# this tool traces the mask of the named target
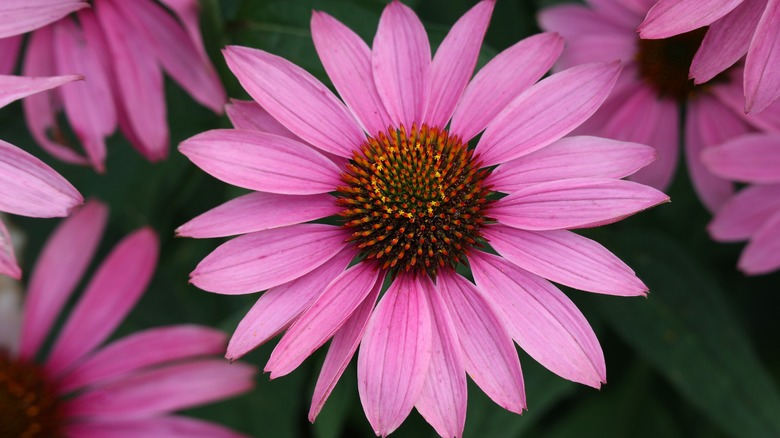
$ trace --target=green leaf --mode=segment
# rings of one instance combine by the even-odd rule
[[[651,292],[647,299],[606,299],[599,301],[604,317],[616,332],[651,364],[655,366],[690,403],[731,435],[758,437],[780,436],[780,396],[774,383],[759,361],[747,335],[740,326],[713,274],[700,266],[693,255],[674,241],[657,232],[644,230],[631,235],[620,234],[620,240],[610,247],[625,249],[620,254],[647,284]]]

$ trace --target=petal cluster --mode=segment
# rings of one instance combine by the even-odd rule
[[[392,433],[415,407],[441,436],[461,436],[465,419],[467,375],[500,406],[519,414],[526,406],[521,368],[513,340],[549,369],[565,378],[598,388],[606,378],[603,354],[591,328],[570,300],[550,281],[597,293],[630,296],[643,295],[647,289],[630,268],[597,242],[569,230],[607,224],[668,200],[665,194],[641,184],[619,180],[654,161],[656,154],[649,146],[585,136],[562,138],[591,116],[608,96],[620,73],[619,63],[594,63],[572,68],[538,82],[564,49],[561,36],[550,33],[533,36],[497,55],[470,80],[495,2],[480,1],[455,24],[433,56],[422,24],[412,10],[396,0],[385,7],[371,48],[345,25],[323,12],[314,12],[310,26],[318,54],[341,99],[304,69],[265,51],[233,46],[224,50],[228,65],[255,102],[232,101],[226,110],[236,129],[207,131],[181,143],[180,151],[206,172],[225,182],[254,191],[201,215],[176,230],[179,235],[194,237],[234,237],[206,257],[191,274],[191,282],[204,290],[225,294],[263,293],[238,326],[228,346],[227,358],[235,359],[284,331],[266,366],[272,378],[288,374],[331,339],[312,402],[309,419],[314,420],[352,357],[358,352],[358,387],[365,414],[378,436]],[[483,232],[483,247],[464,250],[475,283],[448,268],[435,277],[411,273],[392,274],[356,257],[360,250],[346,241],[350,234],[334,215],[340,212],[334,196],[346,165],[367,139],[390,129],[426,125],[444,129],[466,142],[483,133],[473,148],[483,166],[496,166],[487,180],[494,192],[508,195],[495,203]],[[499,255],[483,252],[488,243]]]
[[[158,240],[152,229],[144,228],[126,237],[105,258],[87,284],[86,289],[58,332],[46,357],[40,363],[60,405],[62,434],[68,436],[108,436],[114,433],[132,431],[139,436],[194,436],[237,437],[235,432],[216,425],[171,414],[171,412],[227,398],[251,390],[255,368],[239,363],[230,364],[210,357],[223,350],[226,336],[221,332],[196,325],[180,325],[144,330],[103,345],[139,300],[151,278],[157,262]],[[43,345],[62,309],[80,281],[96,251],[107,220],[107,208],[101,203],[91,201],[59,226],[45,246],[31,276],[21,320],[21,335],[8,346],[21,362],[38,362]]]
[[[216,112],[221,112],[226,97],[216,72],[205,52],[198,24],[197,0],[157,2],[153,0],[124,1],[112,0],[92,1],[91,8],[79,10],[69,18],[57,21],[30,34],[23,58],[22,73],[29,76],[79,74],[87,78],[84,82],[25,99],[24,110],[28,126],[34,137],[43,148],[56,157],[69,163],[90,165],[98,171],[104,171],[106,155],[106,138],[119,128],[138,151],[150,161],[162,160],[167,156],[169,139],[163,77],[164,71],[198,102]],[[9,59],[0,64],[0,73],[10,71],[15,64],[22,38],[0,39],[0,49],[10,53]],[[63,111],[73,132],[81,144],[81,149],[69,144],[64,133],[66,128],[58,125],[57,114]],[[71,3],[86,6],[82,2],[57,2],[63,5]],[[54,3],[37,0],[31,3]]]

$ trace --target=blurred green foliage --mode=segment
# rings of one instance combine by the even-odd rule
[[[780,437],[780,362],[779,273],[749,279],[734,269],[741,245],[712,243],[704,232],[709,217],[695,197],[682,169],[670,192],[673,202],[614,225],[587,233],[624,258],[650,287],[649,298],[619,298],[569,291],[598,333],[607,361],[610,382],[598,391],[560,379],[520,352],[527,390],[528,410],[522,417],[503,411],[471,384],[465,435],[473,437],[660,437]],[[254,300],[254,296],[221,296],[201,291],[186,283],[189,271],[220,242],[174,238],[173,229],[196,215],[242,193],[202,173],[174,150],[177,143],[204,130],[230,126],[225,118],[200,107],[169,80],[167,91],[172,146],[169,160],[156,164],[147,163],[117,134],[110,141],[106,175],[97,175],[89,169],[57,163],[36,146],[25,129],[18,102],[0,111],[0,137],[26,149],[56,168],[86,196],[99,198],[110,204],[112,214],[100,255],[133,229],[149,224],[160,234],[162,245],[161,262],[147,294],[116,335],[148,327],[185,322],[207,324],[231,331]],[[203,26],[208,50],[219,69],[231,97],[247,98],[220,56],[219,49],[229,43],[260,48],[290,59],[329,84],[312,44],[308,25],[312,8],[330,13],[371,42],[385,0],[202,0]],[[358,400],[354,363],[350,366],[314,426],[306,418],[315,380],[324,355],[320,351],[292,374],[274,381],[260,374],[256,391],[236,399],[192,410],[188,413],[226,424],[252,436],[329,438],[373,435]],[[562,2],[558,0],[499,0],[485,41],[480,64],[518,40],[538,32],[534,17],[540,7]],[[435,46],[458,17],[474,4],[475,0],[416,0],[408,2],[419,13]],[[21,262],[28,274],[44,241],[58,221],[12,217],[12,221],[29,235]],[[400,437],[432,437],[435,433],[415,412],[394,435]],[[275,342],[250,353],[244,360],[263,367]]]

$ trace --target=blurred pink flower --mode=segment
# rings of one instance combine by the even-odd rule
[[[135,437],[236,437],[240,435],[224,427],[169,413],[237,395],[249,390],[253,386],[254,367],[207,357],[223,351],[227,336],[206,326],[182,325],[144,330],[100,347],[137,303],[152,276],[158,257],[158,240],[151,229],[142,229],[128,236],[110,252],[86,286],[86,290],[57,335],[45,360],[39,360],[41,348],[59,313],[80,281],[96,250],[106,223],[107,208],[93,200],[60,225],[43,249],[30,279],[21,322],[20,336],[16,339],[3,336],[0,353],[0,436]],[[12,301],[2,300],[3,306],[13,305]],[[11,310],[4,308],[0,314],[8,314]]]
[[[731,183],[712,174],[702,165],[699,157],[702,150],[756,129],[780,131],[780,104],[769,108],[762,114],[746,115],[743,110],[742,86],[737,78],[741,77],[741,66],[736,66],[701,85],[695,85],[688,77],[688,67],[704,36],[704,28],[662,40],[640,40],[635,30],[656,0],[637,0],[629,2],[614,0],[588,0],[587,5],[566,4],[545,9],[539,16],[540,26],[546,30],[559,32],[565,37],[567,46],[557,66],[561,69],[587,62],[621,60],[625,67],[612,93],[600,109],[578,132],[652,145],[659,151],[659,160],[633,176],[633,180],[664,190],[670,186],[677,167],[680,130],[683,129],[686,162],[691,181],[702,203],[711,211],[715,210],[734,192]],[[684,125],[680,128],[680,107],[686,105]]]
[[[695,30],[705,26],[709,27],[690,65],[690,76],[698,84],[708,82],[730,67],[747,54],[743,81],[745,93],[745,111],[761,111],[780,98],[780,0],[660,0],[650,10],[638,29],[642,38],[649,39],[667,38]]]
[[[60,19],[70,13],[89,6],[86,0],[4,0],[0,5],[0,38],[13,37],[36,29]],[[12,61],[4,56],[1,61],[6,62]]]
[[[780,269],[780,134],[749,134],[732,140],[704,152],[703,161],[712,172],[724,178],[750,184],[730,199],[716,214],[708,228],[711,235],[715,240],[727,242],[749,240],[748,244],[741,256],[738,265],[741,270],[750,275],[764,274]]]
[[[0,212],[33,217],[50,217],[67,216],[73,208],[83,203],[83,199],[79,192],[61,176],[41,161],[13,145],[0,140]],[[66,76],[43,78],[31,78],[0,75],[0,108],[16,100],[81,78],[77,76]],[[16,261],[10,235],[0,220],[0,275],[8,275],[17,279],[21,277],[21,270]]]
[[[117,126],[140,153],[152,162],[167,158],[169,137],[167,122],[163,75],[164,70],[198,102],[220,114],[227,98],[218,76],[204,49],[199,24],[197,0],[93,0],[91,8],[79,10],[76,14],[36,31],[29,36],[22,68],[23,74],[30,76],[45,76],[57,74],[81,74],[86,78],[85,82],[64,87],[53,92],[28,98],[23,103],[28,126],[34,137],[44,149],[61,160],[76,164],[90,164],[98,171],[103,172],[106,155],[105,139],[115,131]],[[0,40],[0,53],[9,53],[0,64],[0,74],[14,68],[22,37]],[[84,154],[69,143],[57,120],[57,112],[63,110],[73,131],[83,147]]]
[[[562,39],[553,33],[533,36],[500,53],[470,80],[495,2],[482,0],[455,24],[432,58],[424,26],[412,10],[396,0],[384,9],[372,48],[342,23],[322,12],[313,13],[311,28],[316,51],[344,103],[308,72],[282,58],[263,51],[233,46],[224,50],[228,65],[255,102],[234,102],[226,109],[237,129],[208,131],[182,143],[179,150],[205,171],[226,182],[255,191],[209,211],[177,229],[179,235],[202,238],[244,234],[218,247],[191,273],[191,282],[205,290],[225,294],[245,294],[266,290],[238,326],[228,346],[227,358],[235,359],[286,330],[265,368],[274,378],[288,374],[332,338],[316,387],[309,416],[313,421],[358,347],[358,389],[366,416],[377,434],[386,435],[395,430],[415,407],[441,436],[461,436],[466,413],[466,374],[499,405],[518,414],[526,407],[522,374],[512,338],[533,357],[559,376],[597,388],[606,380],[604,358],[594,332],[572,302],[551,281],[598,293],[628,296],[643,295],[647,289],[633,271],[604,247],[567,229],[605,225],[669,199],[662,192],[621,179],[655,159],[652,147],[591,137],[561,138],[593,113],[609,93],[619,73],[618,63],[595,63],[571,69],[538,82],[562,51]],[[469,264],[476,283],[457,273],[456,267]],[[487,241],[500,255],[482,251]],[[482,133],[474,149],[467,143]],[[497,191],[509,195],[496,201]]]

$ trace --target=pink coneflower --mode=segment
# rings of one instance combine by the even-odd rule
[[[741,256],[738,265],[741,270],[750,275],[765,274],[780,268],[780,134],[750,134],[732,140],[719,146],[707,150],[703,155],[703,161],[713,173],[728,179],[750,184],[731,198],[716,214],[708,228],[711,235],[715,240],[727,242],[749,240],[748,244]]]
[[[668,38],[708,26],[706,33],[690,65],[690,76],[696,84],[706,83],[716,77],[746,55],[743,81],[745,93],[745,111],[761,111],[780,98],[780,3],[776,0],[729,0],[713,1],[691,0],[660,0],[650,10],[638,29],[642,38],[649,39]]]
[[[51,168],[36,158],[13,145],[0,140],[0,206],[0,212],[33,217],[51,217],[66,216],[74,207],[83,203],[83,198],[75,188]],[[80,79],[78,76],[65,76],[45,78],[30,78],[0,75],[0,108],[18,99]],[[9,233],[0,220],[0,275],[8,275],[17,279],[21,277],[21,270],[16,261]]]
[[[713,212],[734,192],[731,183],[712,174],[702,166],[699,157],[702,150],[755,129],[780,130],[780,105],[759,115],[745,116],[743,109],[740,67],[735,67],[704,83],[696,85],[688,77],[688,69],[692,58],[701,45],[706,29],[700,29],[681,35],[659,40],[640,40],[636,30],[655,0],[640,0],[629,2],[614,0],[591,0],[588,5],[563,5],[545,9],[539,16],[541,26],[546,30],[557,31],[565,37],[567,46],[558,65],[563,68],[587,62],[621,60],[626,66],[612,94],[592,119],[585,123],[579,132],[651,145],[659,151],[659,160],[634,176],[634,180],[664,190],[671,184],[677,166],[680,129],[684,133],[686,162],[693,185],[702,203]],[[683,103],[687,109],[683,128],[679,126],[679,108]]]
[[[315,49],[344,103],[317,79],[288,61],[263,51],[234,46],[224,50],[229,67],[257,103],[236,102],[227,109],[238,129],[209,131],[183,142],[179,149],[203,170],[226,182],[256,191],[222,205],[182,226],[177,233],[197,238],[245,234],[218,247],[191,273],[191,281],[202,289],[224,294],[243,294],[266,290],[236,329],[226,353],[233,360],[286,330],[265,368],[275,378],[289,373],[332,338],[314,393],[310,414],[312,422],[358,347],[358,389],[365,413],[376,434],[388,435],[416,408],[441,436],[460,436],[465,422],[467,373],[498,405],[519,414],[526,406],[521,369],[512,339],[546,367],[565,378],[598,388],[606,380],[604,359],[596,337],[581,313],[549,280],[588,291],[625,296],[644,295],[646,287],[625,264],[598,243],[567,230],[612,222],[669,199],[657,190],[620,179],[654,160],[654,151],[646,146],[591,137],[561,138],[591,115],[607,96],[621,70],[617,63],[587,65],[565,71],[535,84],[560,54],[563,40],[555,34],[536,35],[514,45],[493,59],[469,82],[495,2],[482,0],[456,23],[432,58],[424,26],[411,9],[396,1],[385,7],[372,48],[336,19],[322,12],[314,12],[311,25]],[[469,266],[476,283],[460,274]],[[474,148],[467,143],[481,133]]]
[[[106,223],[107,209],[101,203],[91,202],[61,224],[44,247],[30,280],[18,338],[6,339],[0,348],[0,436],[5,437],[236,437],[241,435],[217,425],[171,414],[175,410],[184,409],[237,395],[251,389],[255,370],[252,366],[208,357],[224,350],[225,334],[206,327],[182,325],[144,330],[100,347],[135,305],[152,276],[158,256],[157,236],[149,229],[140,229],[120,242],[106,258],[88,283],[85,292],[58,333],[45,360],[40,360],[42,345],[55,322],[58,314],[80,280],[94,254]],[[7,307],[13,301],[3,300]],[[9,313],[6,307],[0,314]]]
[[[75,164],[89,164],[99,171],[103,171],[106,155],[105,139],[115,131],[117,126],[140,153],[150,161],[158,161],[167,157],[169,136],[166,117],[163,72],[167,73],[198,102],[219,113],[227,98],[215,70],[205,52],[200,34],[196,0],[92,0],[91,7],[34,32],[29,36],[22,71],[27,76],[45,76],[59,74],[80,74],[86,77],[85,82],[26,99],[23,104],[28,127],[42,147],[57,158]],[[0,53],[4,53],[0,74],[14,68],[21,37],[0,41]],[[64,111],[71,128],[82,145],[84,154],[68,143],[64,131],[57,123],[58,111]]]

